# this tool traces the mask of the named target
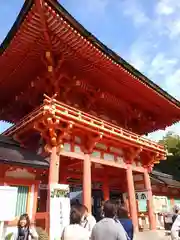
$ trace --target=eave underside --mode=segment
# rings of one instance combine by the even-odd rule
[[[84,153],[87,152],[92,153],[95,148],[97,143],[107,147],[106,152],[110,151],[110,148],[122,149],[123,155],[125,162],[141,162],[142,166],[150,168],[159,161],[166,159],[166,152],[164,147],[154,142],[114,125],[88,114],[78,110],[79,109],[72,108],[52,98],[46,97],[43,105],[20,121],[17,125],[12,127],[4,133],[4,135],[13,137],[27,146],[29,142],[35,144],[34,136],[36,136],[39,131],[39,137],[41,136],[44,140],[46,144],[46,149],[48,149],[55,145],[59,146],[65,142],[74,142],[77,137],[80,139],[80,147]],[[118,154],[121,156],[121,150]],[[36,144],[36,150],[38,145]]]
[[[89,35],[65,11],[60,5],[57,10],[58,4],[49,4],[54,1],[50,1],[45,6],[45,16],[47,23],[47,27],[52,43],[52,50],[56,64],[55,69],[57,78],[56,87],[60,91],[59,100],[78,107],[89,112],[94,113],[98,116],[105,115],[109,120],[113,120],[121,126],[137,133],[143,134],[164,128],[176,122],[180,119],[179,103],[168,96],[159,95],[162,93],[156,85],[151,86],[147,86],[148,83],[144,80],[139,78],[126,70],[121,58],[116,55],[112,56],[112,50],[107,55],[102,50],[96,39]],[[17,122],[24,116],[38,106],[42,100],[43,93],[54,94],[47,75],[47,67],[45,63],[45,53],[47,50],[47,44],[43,37],[41,21],[35,4],[32,4],[27,11],[24,21],[19,23],[19,28],[10,42],[8,47],[4,49],[0,57],[0,68],[2,69],[0,79],[0,92],[1,96],[0,107],[1,111],[0,115],[2,120],[6,120],[12,122]],[[61,77],[62,72],[66,73],[68,76]],[[71,88],[66,95],[62,94]],[[75,30],[79,27],[79,31]],[[116,57],[116,60],[111,60]]]

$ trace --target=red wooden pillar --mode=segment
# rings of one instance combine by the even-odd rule
[[[51,150],[50,160],[49,167],[49,171],[48,186],[48,190],[47,207],[47,211],[49,214],[48,221],[48,225],[50,225],[45,227],[49,230],[49,235],[51,235],[50,227],[51,229],[50,220],[50,203],[51,189],[51,185],[54,184],[58,184],[59,182],[59,157],[57,153],[57,147],[55,146],[53,146]],[[51,237],[48,238],[51,239]]]
[[[146,168],[145,170],[144,175],[145,187],[146,191],[147,189],[148,195],[148,201],[147,199],[148,211],[149,220],[150,228],[151,230],[155,230],[156,228],[156,222],[155,215],[153,209],[153,198],[151,184],[150,177],[148,172]]]
[[[59,156],[57,154],[57,147],[55,146],[53,147],[52,148],[52,149],[50,157],[49,173],[48,184],[48,191],[47,208],[48,213],[50,210],[50,196],[51,184],[58,184],[59,182]]]
[[[83,167],[83,203],[88,209],[88,210],[90,214],[92,209],[91,202],[91,163],[90,156],[89,154],[85,154],[84,156]]]
[[[51,151],[50,161],[49,176],[49,184],[56,183],[58,184],[59,182],[59,155],[58,157],[56,150],[57,152],[57,149],[55,145],[53,148],[52,146],[52,153]]]
[[[170,200],[171,208],[173,208],[175,204],[174,198],[171,198]]]
[[[137,210],[136,201],[135,192],[133,176],[132,170],[132,166],[129,164],[128,163],[126,172],[127,180],[128,195],[129,203],[129,208],[131,217],[135,231],[136,233],[138,230],[138,221]]]
[[[110,199],[109,183],[109,180],[107,175],[105,174],[103,183],[102,187],[103,191],[104,201],[106,201]]]

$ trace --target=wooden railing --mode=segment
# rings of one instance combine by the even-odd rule
[[[157,143],[139,135],[113,124],[106,121],[84,112],[65,104],[54,99],[52,99],[46,96],[44,104],[23,118],[21,121],[4,132],[4,135],[12,135],[23,129],[30,123],[42,117],[46,112],[50,113],[52,111],[55,117],[59,118],[63,121],[70,121],[74,123],[77,127],[87,129],[85,130],[101,133],[107,137],[116,141],[125,141],[129,143],[129,145],[133,145],[142,147],[146,149],[146,148],[150,150],[159,152],[162,156],[167,154],[163,146]]]
[[[133,142],[136,144],[148,147],[149,148],[156,150],[165,154],[165,150],[163,146],[155,142],[141,136],[132,132],[117,126],[99,118],[93,116],[89,114],[76,109],[69,106],[63,103],[54,100],[53,104],[55,107],[57,115],[59,114],[62,118],[62,115],[70,121],[75,121],[79,123],[82,123],[82,125],[86,125],[97,130],[99,132],[104,132],[110,136],[108,137],[112,137],[115,136],[124,140]],[[50,105],[50,100],[49,103]]]

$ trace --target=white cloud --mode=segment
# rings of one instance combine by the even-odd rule
[[[171,72],[172,68],[177,64],[178,60],[177,58],[166,58],[164,53],[158,53],[153,59],[151,63],[151,66],[156,73],[158,72],[160,74],[164,75],[168,73],[169,72]]]
[[[151,78],[156,80],[157,81],[159,80],[160,85],[167,91],[171,94],[178,99],[180,99],[180,67],[179,69],[180,64],[179,59],[176,57],[169,57],[164,54],[166,53],[157,53],[149,65],[149,71],[147,71],[147,75]]]
[[[172,14],[175,10],[173,5],[171,4],[169,0],[161,0],[157,3],[156,8],[156,12],[161,15],[168,15]],[[171,1],[172,3],[172,0]]]
[[[176,20],[169,21],[169,24],[167,24],[167,27],[170,34],[169,36],[172,40],[173,39],[177,37],[179,37],[180,33],[180,15],[179,18],[174,19]]]
[[[172,74],[167,76],[166,79],[165,84],[166,88],[170,94],[171,94],[178,99],[180,99],[180,69],[179,67],[176,71],[172,72]]]
[[[180,50],[179,52],[180,42],[180,1],[172,0],[159,0],[154,7],[153,14],[154,18],[150,21],[148,21],[148,16],[145,15],[145,11],[139,3],[142,3],[143,0],[139,0],[137,5],[137,1],[132,0],[133,4],[136,4],[135,9],[141,12],[140,16],[145,16],[145,20],[146,24],[141,27],[141,33],[139,30],[139,36],[136,40],[132,45],[128,54],[127,59],[137,68],[150,78],[157,83],[176,98],[180,99],[180,63],[179,58]],[[149,137],[154,140],[158,140],[162,138],[168,131],[173,131],[180,134],[180,123],[169,127],[165,131],[161,130],[151,134]],[[132,19],[134,25],[136,25],[135,14],[136,16],[136,11],[131,11],[131,6],[129,12],[131,15],[128,16]]]
[[[144,68],[145,70],[146,66],[146,62],[143,56],[139,54],[137,49],[133,49],[135,50],[131,50],[129,57],[129,60],[130,64],[131,64],[136,68],[139,70],[143,71]]]
[[[150,46],[150,42],[147,41],[140,37],[131,45],[130,49],[127,53],[127,58],[130,63],[139,70],[143,72],[147,70],[147,64],[149,61],[150,57],[149,50]]]
[[[149,69],[147,72],[147,73],[150,78],[154,78],[158,76],[162,76],[164,79],[165,87],[167,87],[166,84],[166,78],[170,79],[169,78],[169,75],[170,77],[175,70],[176,70],[178,62],[178,58],[174,57],[166,56],[165,53],[159,52],[161,53],[157,53],[152,59],[150,64],[149,65]]]
[[[129,16],[132,20],[135,25],[136,21],[137,11],[139,14],[139,16],[143,16],[144,20],[146,23],[142,28],[141,33],[139,30],[139,36],[136,40],[132,45],[128,54],[127,58],[130,62],[133,65],[154,81],[161,85],[165,90],[169,92],[176,97],[180,98],[180,69],[179,71],[180,64],[179,57],[180,51],[178,50],[180,46],[180,42],[179,38],[180,32],[180,16],[179,12],[180,8],[180,1],[172,0],[160,0],[155,4],[153,9],[154,13],[154,18],[150,21],[146,13],[146,9],[141,6],[142,1],[132,0],[128,0],[129,7],[127,6],[124,11],[125,14],[129,13]]]
[[[177,85],[180,86],[180,69],[178,69],[178,70],[174,72],[171,76],[168,77],[166,84],[170,86],[168,87],[176,87]]]
[[[155,22],[158,22],[160,31],[164,33],[165,35],[171,39],[175,39],[175,38],[179,37],[180,33],[180,13],[179,15],[180,9],[180,1],[174,0],[159,0],[159,1],[155,6],[155,14],[156,12]]]
[[[157,14],[161,15],[165,15],[167,16],[172,14],[177,11],[180,7],[180,2],[177,0],[159,0],[157,4],[155,9],[156,9]]]
[[[124,11],[123,9],[123,14],[128,17],[132,18],[133,22],[135,26],[141,26],[145,24],[150,20],[147,15],[143,12],[141,5],[139,4],[137,0],[127,0],[122,2],[124,3],[119,5],[121,6],[119,7],[123,7]]]

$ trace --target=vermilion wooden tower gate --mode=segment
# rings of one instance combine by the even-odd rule
[[[0,67],[1,71],[0,82],[0,115],[2,120],[11,122],[15,125],[4,133],[8,136],[12,136],[26,146],[35,150],[39,149],[40,138],[44,140],[46,153],[50,153],[50,166],[48,184],[67,181],[69,177],[77,177],[83,181],[83,196],[84,202],[91,211],[91,183],[99,179],[103,184],[103,188],[105,199],[109,199],[109,190],[112,176],[116,177],[116,184],[121,187],[122,192],[128,191],[130,212],[136,230],[138,226],[137,213],[133,176],[133,172],[144,174],[145,187],[148,192],[148,209],[151,228],[155,229],[155,223],[152,204],[152,191],[148,172],[152,170],[154,164],[165,158],[166,153],[163,147],[141,136],[158,129],[162,129],[180,120],[180,103],[173,98],[132,67],[124,60],[105,46],[84,28],[55,0],[30,0],[25,2],[23,7],[14,25],[1,46]],[[44,97],[44,93],[48,95]]]
[[[151,226],[154,228],[153,224],[155,224],[153,214],[151,186],[148,171],[152,171],[152,165],[160,160],[165,159],[165,152],[163,147],[140,136],[97,118],[59,102],[53,98],[51,99],[46,97],[42,106],[28,115],[17,124],[5,132],[6,136],[13,135],[18,140],[25,142],[27,137],[30,138],[34,131],[40,132],[41,136],[46,142],[45,148],[47,152],[51,152],[49,179],[49,184],[53,183],[66,182],[68,177],[74,175],[64,169],[62,170],[63,178],[59,173],[59,166],[61,166],[61,155],[63,155],[83,160],[83,174],[82,178],[83,186],[83,199],[84,203],[91,212],[91,192],[92,180],[98,180],[95,176],[91,177],[91,166],[94,164],[100,164],[105,171],[109,165],[125,171],[125,175],[120,172],[118,172],[120,182],[124,182],[118,184],[127,186],[123,190],[128,192],[129,204],[131,215],[135,226],[138,226],[136,203],[133,176],[133,172],[138,172],[144,174],[145,187],[149,195],[148,207]],[[98,144],[105,146],[108,150],[106,152],[115,157],[114,161],[108,162],[104,160],[104,156],[102,155],[93,159],[93,155],[98,149]],[[104,173],[104,176],[99,176],[99,177],[103,183],[104,197],[105,199],[109,199],[109,176],[108,171]],[[75,138],[80,139],[80,150],[77,154],[75,148],[76,147]],[[75,163],[66,163],[64,168],[69,169],[75,167],[79,162]],[[70,149],[69,151],[62,149],[69,144]],[[115,152],[117,151],[121,149],[121,152]],[[71,143],[75,144],[74,148]],[[110,149],[114,148],[114,152]],[[125,181],[121,180],[125,177]],[[115,171],[114,175],[118,174]]]

